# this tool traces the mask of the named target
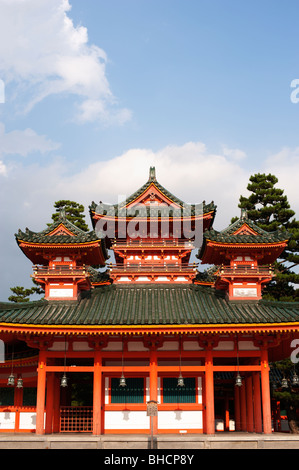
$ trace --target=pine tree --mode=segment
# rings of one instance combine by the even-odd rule
[[[74,201],[66,200],[60,200],[55,202],[54,207],[56,210],[56,212],[52,214],[52,219],[54,222],[58,220],[61,210],[64,210],[66,218],[75,225],[82,230],[87,232],[89,230],[88,226],[85,221],[84,206]]]
[[[246,210],[249,218],[265,231],[286,230],[291,236],[288,245],[275,264],[276,276],[264,290],[263,297],[269,299],[290,301],[299,300],[299,290],[294,287],[295,284],[299,284],[299,274],[293,269],[299,266],[299,222],[294,218],[295,213],[291,208],[284,190],[274,187],[278,181],[277,177],[271,174],[262,174],[258,173],[250,177],[250,182],[246,189],[252,193],[248,197],[240,196],[240,200],[239,207]]]
[[[17,303],[26,302],[30,301],[30,296],[34,294],[42,294],[45,292],[39,287],[34,287],[25,289],[24,287],[20,286],[16,286],[9,289],[13,292],[13,295],[9,296],[8,299],[9,301]]]

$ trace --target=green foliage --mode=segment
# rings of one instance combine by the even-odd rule
[[[30,301],[30,296],[34,294],[42,294],[43,290],[42,289],[38,287],[34,287],[27,289],[21,286],[16,286],[9,289],[13,292],[14,295],[11,295],[8,299],[9,301],[17,303],[26,302]]]
[[[82,230],[87,232],[89,230],[88,226],[85,221],[84,206],[74,201],[66,200],[60,200],[55,202],[54,207],[56,210],[56,212],[52,214],[52,219],[55,223],[59,219],[61,212],[64,211],[65,217],[76,226]]]
[[[249,178],[250,182],[247,187],[247,188],[251,193],[249,197],[240,196],[240,200],[239,207],[246,210],[249,218],[266,231],[271,232],[283,227],[287,228],[290,220],[296,213],[291,209],[286,195],[284,195],[284,190],[279,189],[274,187],[278,181],[277,177],[271,174],[262,174],[258,173]]]
[[[299,300],[299,289],[296,288],[296,284],[299,284],[299,273],[293,270],[299,266],[299,222],[295,218],[295,213],[291,208],[284,190],[274,187],[278,181],[277,177],[271,174],[262,174],[258,173],[250,177],[250,181],[246,189],[252,193],[248,197],[240,196],[238,207],[247,211],[248,218],[264,230],[270,232],[281,230],[285,230],[290,238],[287,246],[274,265],[276,276],[265,288],[263,292],[263,298],[269,300],[292,301]],[[234,217],[232,221],[237,220]]]

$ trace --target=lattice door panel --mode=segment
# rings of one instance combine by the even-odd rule
[[[61,407],[60,412],[60,432],[92,432],[93,428],[93,407]]]

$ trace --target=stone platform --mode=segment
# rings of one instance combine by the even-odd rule
[[[78,434],[58,434],[36,435],[33,433],[6,433],[0,434],[0,449],[94,449],[104,449],[108,451],[122,449],[127,451],[136,449],[175,450],[181,451],[195,449],[266,449],[299,449],[299,435],[295,435],[287,433],[274,433],[270,435],[250,433],[243,433],[233,432],[231,433],[218,433],[214,435],[192,434],[176,435],[178,434],[164,434],[156,436],[151,441],[151,436],[142,434],[115,434],[96,436],[84,433]]]

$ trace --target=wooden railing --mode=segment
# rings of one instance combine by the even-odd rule
[[[260,275],[267,274],[265,275],[270,275],[274,274],[274,269],[270,266],[260,266],[242,265],[238,265],[236,266],[221,266],[220,270],[220,274],[226,275],[230,275],[235,274],[240,275],[245,274],[249,276]]]
[[[197,271],[196,264],[191,265],[189,264],[168,264],[143,264],[142,265],[136,264],[125,265],[115,264],[117,265],[110,264],[109,267],[111,273],[128,273],[141,272],[139,273],[151,272],[155,273],[162,272],[173,272],[175,273]]]
[[[113,248],[125,248],[129,247],[136,248],[140,247],[144,248],[155,247],[177,247],[193,249],[194,247],[192,241],[184,241],[173,238],[174,239],[154,239],[132,239],[121,241],[115,240],[113,244]]]
[[[39,266],[35,265],[37,266],[33,266],[33,271],[35,276],[43,276],[47,275],[56,276],[64,276],[85,275],[87,274],[85,266],[79,266],[73,267],[69,265],[44,266]]]

